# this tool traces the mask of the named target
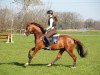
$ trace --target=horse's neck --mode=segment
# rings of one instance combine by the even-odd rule
[[[44,34],[41,32],[37,31],[34,33],[35,39],[37,39],[41,38]]]
[[[35,39],[39,39],[40,37],[44,35],[44,34],[39,27],[35,27],[35,32],[34,33]]]
[[[44,37],[44,34],[39,35],[34,33],[35,41],[36,44],[36,40],[40,39],[43,35]]]

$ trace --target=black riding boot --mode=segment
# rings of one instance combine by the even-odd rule
[[[49,50],[50,50],[50,42],[48,38],[46,37],[44,37],[44,39],[46,42],[46,47],[45,48]]]

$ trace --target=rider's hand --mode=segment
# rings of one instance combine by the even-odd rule
[[[48,30],[49,29],[45,29],[46,33]]]

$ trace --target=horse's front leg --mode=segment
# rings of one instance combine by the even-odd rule
[[[40,48],[35,47],[31,49],[30,48],[28,55],[28,59],[29,59],[27,63],[24,64],[25,67],[29,65],[31,63],[32,59],[35,55],[40,49]]]

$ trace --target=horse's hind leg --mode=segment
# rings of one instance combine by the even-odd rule
[[[68,53],[73,59],[73,61],[74,61],[72,66],[70,67],[76,67],[76,62],[77,58],[74,54],[73,52],[74,48],[74,46],[70,46],[72,47],[67,47],[66,50]]]
[[[57,60],[61,58],[62,55],[65,50],[66,49],[60,49],[60,50],[57,56],[52,62],[47,65],[49,67],[53,65]]]

